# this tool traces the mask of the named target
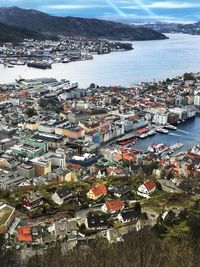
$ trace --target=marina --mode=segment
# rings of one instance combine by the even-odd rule
[[[167,146],[171,146],[175,144],[176,143],[184,143],[184,147],[181,147],[180,150],[185,150],[189,149],[193,146],[198,144],[199,142],[200,128],[200,117],[196,116],[195,118],[178,124],[176,133],[174,130],[170,130],[168,134],[157,133],[156,135],[149,137],[144,140],[138,140],[138,142],[133,146],[141,150],[145,150],[149,147],[148,146],[154,143],[163,143],[167,145]]]

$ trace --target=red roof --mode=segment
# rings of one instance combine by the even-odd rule
[[[152,180],[146,180],[148,181],[144,182],[144,185],[148,191],[150,191],[154,189],[155,187],[156,189],[156,185],[154,181]]]
[[[110,212],[114,211],[118,211],[124,208],[124,202],[122,200],[118,199],[115,200],[109,201],[108,201],[104,204],[106,204],[107,210],[112,211]]]
[[[165,164],[165,160],[161,159],[160,162],[160,164],[164,165]]]
[[[103,195],[107,195],[107,189],[104,184],[100,184],[96,186],[91,189],[91,190],[95,196],[98,196],[96,197]]]
[[[26,227],[22,227],[18,228],[18,240],[20,241],[31,242],[32,240],[31,227],[29,226],[24,226]]]

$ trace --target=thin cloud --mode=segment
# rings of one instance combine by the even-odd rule
[[[101,5],[48,5],[46,6],[42,6],[42,8],[53,9],[57,10],[70,9],[84,9],[99,8],[105,8],[105,6]]]
[[[179,9],[200,8],[200,3],[182,2],[173,2],[169,1],[161,2],[162,1],[152,3],[150,4],[142,4],[142,6],[137,5],[138,1],[139,0],[137,0],[135,1],[136,5],[129,5],[121,7],[123,9],[141,9],[143,6],[143,8],[154,9]],[[139,2],[141,2],[140,0]]]
[[[150,5],[148,6],[151,8],[157,8],[161,9],[159,8],[174,9],[179,9],[192,8],[196,8],[200,7],[200,3],[196,3],[184,2],[180,3],[176,2],[165,1],[167,2],[157,2],[153,3]]]

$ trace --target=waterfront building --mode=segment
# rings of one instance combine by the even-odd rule
[[[168,113],[166,113],[166,111],[162,113],[160,112],[156,113],[154,116],[153,121],[158,124],[160,125],[164,125],[167,124],[168,120]]]
[[[198,107],[200,107],[200,93],[198,92],[197,92],[194,97],[194,105]]]

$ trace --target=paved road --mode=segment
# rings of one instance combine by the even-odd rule
[[[80,219],[84,219],[86,218],[88,213],[90,212],[101,211],[101,208],[103,204],[101,204],[101,205],[97,207],[93,207],[81,210],[76,213],[76,217]]]

